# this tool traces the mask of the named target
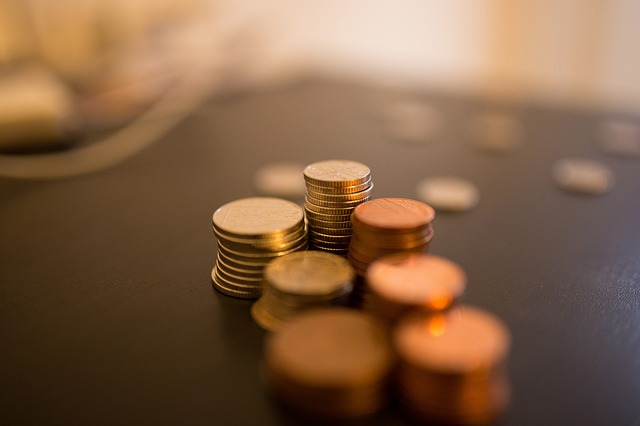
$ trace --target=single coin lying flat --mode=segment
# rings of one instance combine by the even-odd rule
[[[560,160],[555,164],[552,171],[554,180],[559,187],[567,191],[593,195],[601,195],[611,190],[614,185],[614,176],[610,169],[602,163],[593,160],[578,158]]]
[[[257,170],[254,175],[254,183],[255,187],[261,194],[292,199],[302,198],[305,193],[305,186],[303,176],[304,165],[291,162],[277,162],[264,165]]]
[[[419,199],[433,207],[437,210],[457,212],[472,210],[478,203],[479,199],[479,192],[476,186],[470,181],[459,177],[451,176],[439,176],[425,179],[419,182],[417,186],[417,193]]]

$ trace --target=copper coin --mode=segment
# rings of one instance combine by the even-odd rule
[[[393,302],[405,305],[422,306],[432,310],[443,310],[451,306],[463,293],[466,285],[466,275],[461,267],[455,263],[442,257],[424,254],[408,253],[400,253],[385,256],[378,259],[371,264],[367,272],[368,283],[371,290],[384,298]]]
[[[368,201],[358,205],[353,211],[352,216],[352,222],[356,221],[365,226],[376,228],[382,230],[388,230],[392,231],[403,230],[409,230],[424,227],[431,223],[435,216],[435,212],[433,208],[421,202],[415,200],[403,198],[382,198]]]
[[[372,317],[356,310],[343,308],[315,310],[303,313],[290,322],[277,334],[270,336],[266,343],[265,354],[265,363],[267,368],[279,376],[304,386],[325,388],[355,388],[379,382],[389,374],[393,358],[384,328]]]
[[[487,371],[504,362],[508,354],[510,343],[510,335],[506,326],[495,316],[482,310],[467,306],[462,306],[445,313],[430,315],[423,312],[410,314],[399,320],[393,336],[394,346],[401,359],[410,364],[427,370],[450,374],[465,374],[480,370]]]

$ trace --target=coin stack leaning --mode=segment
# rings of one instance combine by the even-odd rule
[[[301,311],[311,308],[345,305],[353,287],[353,283],[355,276],[354,270],[345,258],[334,254],[320,251],[305,251],[290,254],[275,259],[267,265],[264,271],[264,285],[261,298],[253,304],[251,311],[253,318],[262,328],[273,331],[280,329],[284,324]]]
[[[367,273],[367,284],[369,291],[369,295],[364,305],[364,309],[385,319],[391,325],[405,313],[412,310],[425,310],[433,313],[444,311],[454,305],[462,295],[465,289],[467,280],[466,275],[462,268],[451,260],[438,256],[421,253],[395,253],[378,258],[369,267]]]
[[[329,160],[314,163],[304,168],[304,177],[306,186],[305,209],[309,232],[309,240],[311,248],[326,251],[345,256],[347,255],[352,230],[350,219],[350,214],[357,205],[370,199],[373,188],[370,170],[366,165],[357,162],[346,160]]]
[[[278,198],[264,197],[253,197],[237,200],[226,204],[215,211],[212,217],[213,229],[218,241],[218,250],[216,262],[211,274],[214,287],[219,291],[227,295],[240,298],[254,299],[260,296],[263,285],[263,269],[270,261],[281,256],[307,248],[307,236],[302,207],[292,202]]]
[[[265,346],[264,371],[267,385],[278,399],[288,406],[315,419],[351,419],[376,412],[385,404],[388,380],[393,364],[393,356],[387,332],[374,317],[352,309],[340,308],[324,309],[304,312],[285,325],[282,330],[269,336]]]
[[[506,365],[510,344],[510,335],[505,325],[494,315],[476,308],[461,306],[444,313],[430,315],[425,312],[416,312],[406,315],[398,321],[393,333],[393,343],[398,359],[395,381],[396,394],[401,404],[421,420],[436,424],[481,425],[491,424],[504,411],[510,399],[510,389],[506,372]]]
[[[382,198],[365,202],[355,208],[351,216],[353,231],[349,247],[348,258],[358,274],[364,277],[371,262],[384,255],[399,252],[427,252],[433,235],[433,228],[431,223],[435,216],[435,211],[428,205],[415,200],[403,198]]]

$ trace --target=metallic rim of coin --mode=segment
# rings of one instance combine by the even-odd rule
[[[310,229],[310,234],[318,235],[322,235],[339,236],[346,237],[346,236],[350,237],[353,231],[349,228],[335,228],[320,226],[315,226]]]
[[[269,254],[269,253],[286,251],[294,247],[298,246],[306,240],[307,236],[307,232],[306,229],[293,235],[291,239],[287,238],[276,243],[264,244],[257,243],[247,244],[239,243],[223,239],[219,239],[219,242],[227,249],[245,253],[262,253]]]
[[[340,243],[348,243],[351,238],[351,234],[343,235],[337,235],[327,234],[314,230],[310,230],[309,237],[315,241],[320,241]]]
[[[248,258],[235,256],[231,253],[225,251],[224,247],[220,247],[218,243],[218,249],[217,253],[226,263],[244,270],[252,270],[263,269],[266,265],[272,258]]]
[[[217,209],[212,216],[214,227],[224,234],[239,238],[251,237],[268,239],[287,235],[293,230],[297,229],[304,220],[304,214],[302,208],[295,203],[284,199],[269,197],[251,197],[230,202]]]
[[[361,184],[350,186],[335,187],[331,186],[315,185],[308,182],[304,182],[308,191],[316,193],[329,194],[347,194],[359,192],[364,190],[371,186],[372,182],[371,177]]]
[[[271,251],[255,250],[251,252],[247,251],[238,251],[227,247],[222,241],[218,241],[218,248],[223,250],[225,254],[235,260],[246,261],[250,262],[259,259],[270,259],[284,255],[299,250],[305,246],[307,242],[307,238],[302,238],[299,244],[287,250],[279,251]]]
[[[346,256],[348,253],[348,247],[339,247],[335,248],[331,247],[316,248],[316,246],[310,243],[311,245],[311,251],[314,251],[319,250],[328,252],[343,256]]]
[[[408,230],[424,227],[431,223],[435,216],[435,211],[428,205],[419,201],[405,198],[381,198],[368,201],[358,205],[353,211],[352,216],[352,222],[356,222],[363,227],[373,228],[375,230],[387,230],[391,231]]]
[[[229,271],[234,275],[244,277],[252,278],[256,278],[262,276],[264,267],[262,266],[259,268],[244,268],[239,265],[235,265],[231,262],[228,261],[218,253],[216,261],[218,265],[222,267],[224,270]]]
[[[224,264],[216,264],[217,270],[216,271],[220,278],[227,282],[233,283],[235,285],[249,287],[261,287],[264,280],[265,279],[261,276],[246,277],[233,274],[234,271],[225,269]]]
[[[311,203],[305,200],[304,206],[305,210],[310,211],[309,210],[315,213],[334,216],[345,216],[349,217],[353,211],[355,207],[350,207],[334,208],[319,206]]]
[[[423,228],[410,231],[396,232],[389,232],[387,231],[379,232],[360,227],[358,223],[355,223],[355,227],[352,228],[352,232],[359,240],[368,244],[379,245],[405,243],[409,244],[421,241],[429,240],[434,235],[434,229],[431,224]]]
[[[314,205],[314,206],[332,209],[343,208],[354,208],[358,205],[371,199],[371,195],[366,196],[360,199],[348,201],[333,201],[321,200],[314,198],[308,193],[305,197],[305,205]]]
[[[339,215],[340,214],[329,214],[321,213],[311,210],[310,210],[305,207],[305,213],[307,220],[311,219],[317,221],[334,223],[335,222],[348,222],[350,227],[351,222],[350,217],[351,213]]]
[[[373,293],[388,301],[408,306],[419,306],[434,310],[444,310],[451,306],[464,292],[467,280],[466,275],[462,268],[454,262],[445,258],[433,255],[409,253],[398,253],[381,257],[372,262],[367,270],[368,284]]]
[[[213,230],[216,237],[224,240],[241,244],[245,244],[249,245],[254,244],[260,244],[264,245],[275,244],[285,241],[295,239],[304,233],[305,228],[304,219],[300,223],[286,233],[272,237],[265,238],[257,237],[238,237],[230,235],[219,229],[214,225]]]
[[[316,192],[308,188],[307,193],[306,191],[307,196],[315,200],[318,200],[332,202],[339,202],[360,201],[368,197],[370,197],[373,191],[374,185],[370,184],[367,188],[359,192],[354,193],[338,194],[327,194],[320,192]]]
[[[333,229],[340,229],[347,230],[351,231],[352,226],[350,221],[329,221],[319,220],[312,217],[308,215],[307,219],[310,227],[316,228]]]
[[[252,317],[261,328],[271,331],[277,330],[284,322],[283,320],[274,315],[268,310],[264,308],[264,304],[262,298],[259,298],[251,307],[250,312]]]
[[[305,168],[303,173],[305,181],[316,186],[349,187],[361,184],[370,179],[370,169],[365,165],[358,162],[347,160],[327,160],[313,163],[309,165]]]
[[[259,297],[261,292],[260,289],[255,288],[247,289],[233,285],[233,283],[227,283],[220,279],[214,266],[211,273],[212,282],[215,289],[226,295],[238,298],[249,299],[254,299]]]

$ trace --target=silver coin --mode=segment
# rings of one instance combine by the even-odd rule
[[[450,211],[467,211],[472,209],[478,204],[479,198],[479,192],[476,186],[470,181],[459,177],[451,176],[441,176],[424,179],[417,184],[417,193],[419,199],[437,210]]]
[[[278,162],[264,165],[254,172],[254,185],[258,192],[264,195],[293,199],[297,199],[303,197],[305,193],[305,185],[303,175],[305,165],[291,162]]]
[[[433,106],[423,101],[415,99],[404,99],[389,103],[385,107],[380,117],[385,129],[390,135],[395,140],[402,143],[414,144],[425,143],[434,139],[440,131],[442,126],[442,114]]]
[[[524,132],[520,121],[514,116],[506,112],[493,111],[479,114],[472,118],[468,126],[468,136],[472,145],[482,151],[494,153],[508,153],[516,150],[521,146]]]
[[[614,184],[614,176],[610,169],[602,163],[593,160],[578,158],[559,160],[553,167],[552,173],[554,180],[559,187],[568,191],[594,195],[604,194],[613,188]]]
[[[601,123],[597,131],[597,138],[601,149],[610,154],[628,157],[640,157],[640,125],[631,121],[619,120],[608,120]]]

